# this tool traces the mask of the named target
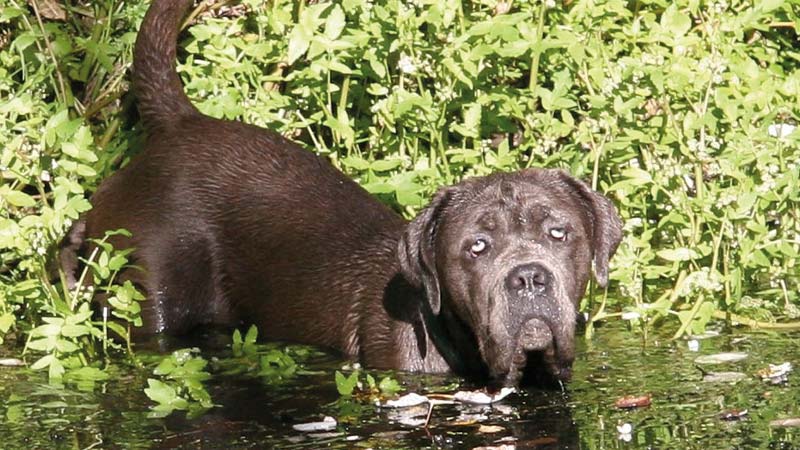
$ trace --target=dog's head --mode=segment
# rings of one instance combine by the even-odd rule
[[[574,353],[574,337],[578,303],[585,291],[592,266],[599,285],[604,287],[608,280],[608,263],[621,239],[621,222],[612,203],[580,181],[559,170],[530,169],[470,179],[439,191],[429,206],[409,225],[399,244],[399,256],[402,273],[410,283],[424,289],[433,314],[449,314],[470,328],[477,341],[480,354],[494,382],[512,385],[518,383],[526,366],[535,354],[543,361],[547,371],[559,380],[569,380]]]

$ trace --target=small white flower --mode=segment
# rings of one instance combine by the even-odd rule
[[[687,346],[690,352],[698,352],[700,346],[699,341],[695,339],[692,339],[687,342]]]
[[[47,170],[43,170],[40,175],[40,179],[45,182],[49,182],[51,180],[51,176],[49,172]]]
[[[625,226],[629,229],[633,229],[638,228],[643,226],[643,219],[640,217],[635,217],[628,219],[625,224]]]
[[[416,72],[416,67],[413,60],[407,55],[403,54],[398,62],[398,69],[402,72],[406,74],[412,74]]]
[[[555,0],[546,0],[545,3],[545,7],[548,8],[554,8],[556,7],[556,3]]]
[[[618,439],[624,442],[631,442],[632,438],[632,425],[629,423],[624,423],[617,426],[618,434],[619,432]]]
[[[768,134],[773,137],[782,138],[786,137],[790,134],[796,129],[796,125],[789,124],[783,123],[777,123],[769,125],[768,130]]]
[[[632,425],[629,423],[624,423],[617,426],[617,428],[618,432],[622,434],[630,434],[632,431]]]

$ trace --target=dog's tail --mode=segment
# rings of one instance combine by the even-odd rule
[[[157,128],[174,121],[182,116],[199,114],[198,110],[194,107],[185,93],[175,67],[177,39],[181,22],[194,0],[153,0],[147,12],[139,31],[134,50],[133,75],[133,88],[138,100],[138,109],[147,129]]]

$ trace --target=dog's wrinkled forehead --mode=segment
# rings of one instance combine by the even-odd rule
[[[484,229],[491,230],[499,226],[531,226],[541,223],[548,218],[590,227],[593,219],[587,200],[571,185],[556,173],[550,172],[506,173],[482,179],[474,185],[467,183],[455,191],[451,213],[455,216],[462,216],[457,222],[465,224],[474,223]]]

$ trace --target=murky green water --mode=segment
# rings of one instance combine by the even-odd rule
[[[114,380],[93,385],[56,387],[46,384],[45,375],[18,368],[0,367],[0,449],[263,448],[472,448],[476,447],[554,449],[625,449],[629,448],[722,449],[790,449],[800,445],[800,428],[785,428],[769,424],[773,420],[800,417],[800,335],[774,335],[755,333],[715,336],[693,342],[652,339],[644,347],[639,337],[611,327],[599,330],[592,341],[581,343],[573,380],[564,392],[525,390],[492,407],[469,407],[461,405],[436,405],[427,428],[402,425],[412,413],[380,409],[366,403],[339,399],[332,374],[344,361],[316,353],[308,357],[303,366],[321,373],[300,376],[284,384],[270,385],[258,379],[215,374],[209,388],[218,406],[199,418],[188,419],[180,412],[163,419],[147,418],[150,402],[141,391],[151,373],[147,370],[115,374]],[[425,393],[430,386],[439,392],[455,391],[458,379],[440,377],[397,375],[410,391]],[[335,432],[311,435],[293,431],[292,424],[319,420],[329,414],[340,421]],[[789,361],[796,367],[785,382],[775,385],[758,377],[759,369]],[[712,365],[695,363],[697,356],[740,351],[749,355],[742,361]],[[624,411],[613,405],[620,396],[651,394],[651,406]],[[741,381],[703,381],[704,372],[739,372],[745,376]],[[226,349],[206,350],[206,357],[226,355]],[[725,420],[725,415],[742,415],[739,420]],[[630,425],[630,434],[618,431]]]

